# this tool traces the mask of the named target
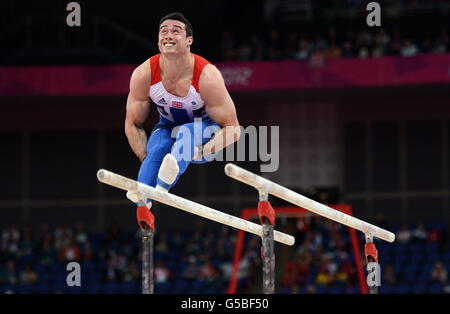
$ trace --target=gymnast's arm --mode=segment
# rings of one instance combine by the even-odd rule
[[[209,117],[221,127],[221,129],[215,133],[213,138],[208,142],[203,145],[203,156],[206,156],[212,153],[215,153],[238,140],[241,132],[234,103],[229,94],[226,88],[224,80],[219,70],[214,65],[208,64],[204,68],[200,77],[199,84],[200,96],[205,102],[205,108]]]
[[[126,108],[125,131],[129,143],[133,151],[139,159],[142,162],[146,156],[147,136],[143,126],[144,123],[148,117],[150,111],[149,100],[149,89],[151,81],[151,71],[149,62],[148,60],[134,70],[130,80],[130,90],[128,95]]]

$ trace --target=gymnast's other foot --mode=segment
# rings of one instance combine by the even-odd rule
[[[164,158],[159,170],[158,175],[157,184],[156,189],[164,191],[168,191],[173,183],[177,177],[179,172],[179,168],[176,160],[174,156],[169,153]]]

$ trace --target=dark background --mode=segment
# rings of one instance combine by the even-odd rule
[[[81,7],[81,27],[69,27],[65,24],[67,13],[66,6],[70,1],[49,0],[29,3],[10,1],[2,1],[0,8],[2,15],[0,23],[2,44],[0,50],[0,64],[100,64],[139,63],[157,52],[157,36],[159,21],[162,16],[175,11],[184,13],[194,27],[194,41],[192,49],[211,61],[218,61],[224,58],[222,42],[224,32],[231,32],[237,45],[247,41],[252,34],[259,35],[264,45],[270,30],[276,30],[279,34],[281,47],[285,45],[289,33],[293,32],[299,35],[313,38],[318,35],[325,37],[331,28],[336,30],[338,41],[343,39],[346,31],[350,29],[356,33],[365,29],[375,34],[380,28],[369,28],[366,23],[366,4],[372,1],[362,0],[322,0],[318,1],[288,0],[211,1],[203,0],[189,1],[151,2],[134,0],[111,3],[104,1],[78,1]],[[417,1],[413,0],[389,0],[380,2],[382,11],[382,26],[391,36],[394,29],[399,29],[403,38],[408,38],[419,44],[425,39],[434,39],[442,29],[450,27],[448,1],[442,0]]]
[[[389,222],[415,224],[419,221],[449,221],[449,145],[450,95],[448,85],[438,85],[331,90],[316,89],[307,91],[232,93],[242,125],[270,125],[272,121],[267,109],[281,103],[291,102],[293,115],[298,114],[294,104],[305,101],[316,102],[327,101],[338,108],[342,135],[343,185],[323,187],[332,191],[329,202],[351,202],[356,216],[374,222],[377,213],[382,213]],[[160,17],[172,11],[181,11],[191,20],[194,30],[194,44],[192,50],[212,61],[223,61],[222,36],[225,31],[231,31],[238,45],[257,33],[264,42],[270,29],[278,30],[282,44],[291,31],[303,36],[326,35],[330,28],[337,29],[338,39],[349,27],[357,31],[367,29],[365,5],[368,1],[313,1],[308,15],[294,5],[297,1],[173,1],[169,3],[128,1],[116,2],[79,1],[82,13],[82,27],[68,27],[65,23],[67,1],[42,1],[30,3],[2,1],[0,64],[8,66],[71,64],[139,64],[157,52],[157,30]],[[130,177],[136,176],[140,164],[128,145],[123,128],[127,95],[115,96],[69,97],[0,97],[0,169],[2,180],[0,194],[1,226],[35,224],[45,219],[53,225],[83,221],[90,228],[101,231],[114,221],[126,228],[135,228],[134,206],[127,201],[123,192],[98,183],[95,176],[97,169],[106,168]],[[216,162],[201,166],[192,165],[172,192],[239,216],[241,208],[256,205],[257,194],[251,189],[226,177],[223,173],[223,163]],[[448,1],[386,1],[387,9],[400,5],[401,11],[383,9],[382,24],[388,31],[400,27],[403,36],[413,38],[418,44],[428,37],[433,38],[443,29],[449,29]],[[161,224],[184,228],[191,216],[159,204],[155,209]],[[241,163],[250,170],[258,171],[258,162]],[[157,120],[154,111],[146,127],[149,132]],[[258,111],[251,109],[258,102]],[[275,199],[274,204],[284,204]],[[368,30],[376,34],[376,28]]]

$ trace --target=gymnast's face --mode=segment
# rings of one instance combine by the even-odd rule
[[[189,50],[193,40],[193,36],[187,36],[186,33],[185,24],[181,22],[176,20],[172,20],[168,19],[163,22],[160,27],[159,32],[159,36],[158,43],[159,49],[162,54],[180,54],[184,53]]]

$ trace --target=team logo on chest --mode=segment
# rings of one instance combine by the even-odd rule
[[[162,98],[158,100],[158,104],[166,105],[167,104],[164,98]]]
[[[172,103],[172,107],[176,108],[181,109],[183,108],[183,104],[182,102],[173,100]]]

